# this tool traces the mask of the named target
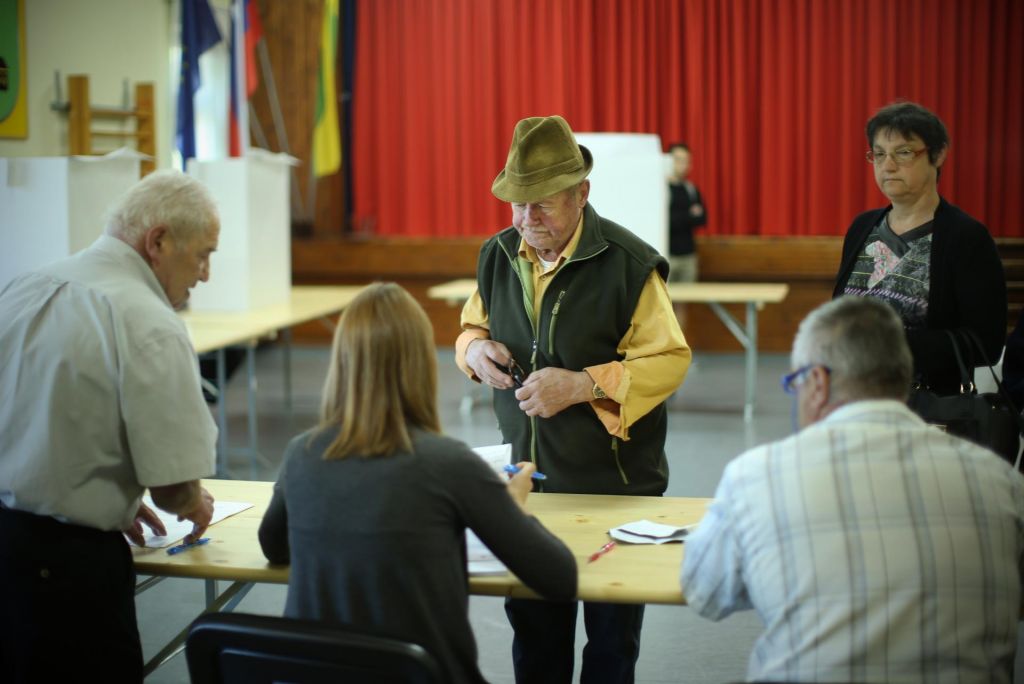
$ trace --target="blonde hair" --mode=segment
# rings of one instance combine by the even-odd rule
[[[322,396],[318,433],[337,426],[339,433],[324,452],[324,459],[339,459],[351,456],[376,457],[413,449],[409,429],[414,427],[437,433],[440,429],[437,407],[437,369],[432,327],[424,310],[408,292],[394,283],[374,283],[358,295],[342,314],[334,336],[330,364]]]

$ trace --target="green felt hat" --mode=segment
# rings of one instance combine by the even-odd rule
[[[520,120],[516,125],[506,164],[492,184],[492,192],[498,199],[509,202],[535,202],[573,186],[586,178],[593,166],[593,158],[589,150],[576,142],[569,124],[561,116],[531,117]]]

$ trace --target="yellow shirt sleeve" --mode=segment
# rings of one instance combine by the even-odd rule
[[[466,352],[470,343],[477,339],[489,339],[489,318],[477,288],[464,304],[460,319],[460,326],[464,329],[455,342],[455,360],[458,367],[472,380],[480,382],[475,373],[466,363]]]
[[[617,351],[623,356],[623,360],[584,368],[607,395],[608,399],[591,401],[591,405],[610,434],[628,440],[628,428],[656,406],[666,400],[683,382],[692,358],[692,353],[679,326],[664,282],[655,269],[648,277],[637,303],[629,328],[619,344]]]
[[[609,434],[628,440],[628,428],[671,395],[683,381],[690,365],[692,353],[679,326],[664,282],[654,269],[646,281],[628,328],[617,349],[623,360],[588,367],[584,369],[607,394],[607,398],[589,402]],[[470,379],[479,380],[465,362],[466,349],[474,339],[489,339],[489,319],[478,290],[472,294],[463,307],[460,323],[463,330],[455,342],[455,358],[458,366]]]

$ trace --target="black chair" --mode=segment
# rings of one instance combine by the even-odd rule
[[[186,644],[186,654],[191,684],[269,684],[276,682],[311,684],[341,683],[364,684],[432,684],[444,681],[435,658],[419,645],[348,627],[329,626],[318,622],[277,617],[234,613],[211,613],[200,617],[191,625]]]

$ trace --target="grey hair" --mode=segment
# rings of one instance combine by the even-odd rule
[[[166,226],[174,238],[187,241],[196,235],[206,232],[220,221],[217,206],[208,190],[201,182],[190,176],[175,170],[161,170],[150,174],[128,190],[108,212],[105,233],[135,246],[144,234],[153,227]]]
[[[906,401],[912,380],[913,361],[900,318],[889,305],[870,297],[844,296],[816,308],[801,322],[795,339],[791,358],[794,370],[811,364],[829,367],[833,401],[845,402],[862,399],[887,398]]]

